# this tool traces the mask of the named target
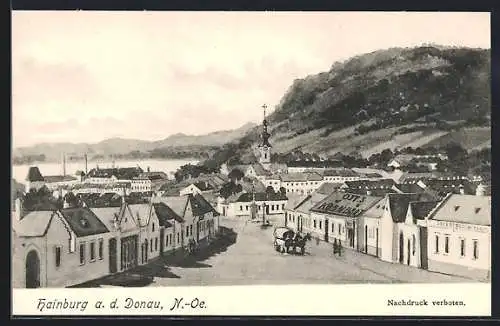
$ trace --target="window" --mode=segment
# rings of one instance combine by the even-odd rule
[[[475,259],[475,260],[479,258],[478,255],[479,254],[478,249],[478,240],[473,240],[473,259]]]
[[[334,230],[334,226],[335,226],[332,222],[331,227],[331,231],[333,234]]]
[[[185,234],[186,232],[186,237],[190,236],[189,235],[189,226],[186,226],[186,230]]]
[[[241,204],[240,206],[240,211],[242,211],[243,210],[243,206]]]
[[[313,221],[314,228],[316,228],[316,220]]]
[[[60,266],[61,262],[61,248],[60,246],[56,246],[55,249],[55,266],[58,267]]]
[[[286,209],[285,208],[285,204],[282,204],[282,210]]]
[[[435,253],[439,253],[439,235],[436,234],[435,237]]]
[[[85,262],[85,243],[81,243],[80,246],[80,265],[83,265]]]
[[[246,211],[248,211],[248,204],[246,207]]]
[[[155,225],[153,222],[152,227],[152,232],[155,232]]]
[[[460,241],[461,245],[460,243],[460,256],[463,257],[465,256],[465,239],[462,238]]]
[[[416,239],[415,235],[412,235],[412,255],[415,256],[416,250]]]
[[[322,221],[319,221],[319,228],[321,231],[322,227]]]
[[[445,237],[445,250],[444,248],[445,254],[447,254],[449,253],[449,237],[447,234]]]
[[[95,242],[91,242],[90,245],[90,262],[95,261]]]
[[[159,250],[158,249],[158,238],[155,238],[155,251]]]
[[[193,225],[190,225],[190,234],[192,237],[193,233]]]
[[[153,252],[153,239],[150,239],[150,252]]]
[[[180,242],[180,235],[181,234],[177,233],[177,244],[181,243]]]
[[[99,260],[102,260],[104,255],[103,251],[104,249],[104,243],[103,239],[99,239],[99,245],[98,252]]]

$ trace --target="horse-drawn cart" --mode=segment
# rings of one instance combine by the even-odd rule
[[[301,253],[299,254],[304,255],[305,251],[305,247],[306,241],[310,240],[310,235],[303,236],[286,227],[275,228],[273,235],[274,235],[274,246],[275,250],[281,253],[288,253],[291,247],[295,254],[299,248]]]

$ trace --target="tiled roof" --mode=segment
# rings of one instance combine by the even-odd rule
[[[12,225],[13,229],[19,236],[30,237],[35,237],[44,236],[46,233],[51,220],[54,213],[54,211],[33,211],[28,213],[19,221],[14,218]]]
[[[285,209],[288,210],[294,210],[296,207],[298,205],[309,197],[310,196],[304,195],[291,194],[287,195],[287,197],[288,199],[286,204],[285,205]]]
[[[393,222],[397,223],[401,223],[405,221],[409,205],[410,202],[425,201],[433,200],[434,198],[425,193],[421,194],[388,194],[388,203]]]
[[[184,218],[185,211],[188,203],[189,197],[187,196],[174,196],[172,197],[160,197],[157,202],[162,202],[166,204],[168,206],[179,216],[183,218]]]
[[[333,169],[325,170],[323,173],[324,176],[332,176],[351,177],[357,177],[360,175],[359,174],[352,170],[343,168],[344,169]]]
[[[307,214],[309,214],[311,209],[319,202],[325,199],[328,195],[318,193],[314,193],[309,196],[298,206],[297,206],[295,210],[300,213]]]
[[[346,190],[350,193],[362,195],[367,195],[379,197],[384,197],[388,194],[398,193],[393,189],[392,188],[374,189],[355,189],[349,188]]]
[[[118,168],[96,169],[92,169],[88,174],[89,177],[108,178],[114,176],[118,179],[126,180],[130,180],[140,175],[144,171],[138,167],[129,167],[127,168]]]
[[[280,179],[284,182],[296,182],[317,181],[322,181],[323,177],[318,173],[314,172],[299,172],[295,173],[290,173],[282,174]]]
[[[77,237],[82,237],[92,235],[100,234],[110,232],[107,228],[95,214],[90,209],[86,208],[79,207],[77,208],[68,208],[60,210],[60,212],[64,219],[66,220]]]
[[[385,208],[386,198],[379,198],[381,199],[363,213],[363,217],[372,218],[381,218],[384,212]]]
[[[30,167],[28,173],[28,174],[25,180],[27,181],[34,182],[40,181],[44,181],[44,179],[41,173],[40,172],[38,167]]]
[[[166,180],[168,179],[168,175],[166,173],[162,172],[143,172],[138,175],[139,178],[146,178],[153,181],[154,180]]]
[[[201,195],[199,194],[195,194],[197,195],[191,195],[190,198],[190,202],[192,211],[195,216],[202,216],[205,214],[210,212],[217,213],[216,211],[206,199]]]
[[[287,166],[290,167],[300,167],[319,168],[329,168],[342,167],[342,161],[338,160],[330,160],[328,161],[291,161],[287,162]]]
[[[436,207],[439,202],[440,201],[427,201],[423,202],[410,202],[409,204],[409,208],[413,218],[413,223],[416,223],[416,220],[420,220],[425,219],[425,218],[432,210],[432,209]]]
[[[351,217],[357,217],[381,199],[380,197],[361,195],[339,192],[335,192],[324,199],[311,208],[311,211],[328,214]]]
[[[345,184],[348,188],[356,189],[376,189],[391,188],[395,183],[396,182],[392,179],[382,179],[378,180],[364,180],[350,181],[346,181]]]
[[[252,166],[256,174],[256,175],[261,176],[267,176],[271,175],[271,172],[267,171],[260,163],[254,163],[256,164],[252,164]]]
[[[167,221],[174,219],[172,220],[174,220],[180,223],[184,223],[184,219],[181,217],[176,213],[168,206],[164,203],[162,202],[158,202],[153,204],[154,209],[158,217],[160,225],[165,227],[169,227],[168,224],[172,225]]]
[[[46,176],[44,177],[44,181],[48,183],[64,182],[71,181],[75,181],[77,180],[75,177],[67,175],[65,176],[59,175],[55,175],[53,176]]]
[[[117,217],[119,219],[117,220],[121,220],[121,216],[124,212],[121,207],[94,207],[90,208],[90,209],[99,219],[106,227],[109,230],[114,230],[114,221]]]
[[[476,225],[491,226],[491,196],[458,195],[450,195],[444,202],[432,215],[431,219],[436,220],[453,222]]]
[[[435,178],[438,174],[430,172],[414,173],[406,172],[400,176],[399,181],[400,183],[404,183],[409,182],[415,180],[422,180]]]
[[[280,194],[269,194],[262,192],[256,192],[255,195],[255,200],[258,201],[276,201],[287,200],[287,197]],[[243,193],[237,198],[236,202],[251,202],[253,199],[253,194],[251,193]]]
[[[395,184],[393,187],[393,189],[402,193],[423,193],[425,190],[417,184],[415,183],[409,183],[407,184]]]
[[[315,192],[320,194],[329,195],[342,187],[343,183],[324,182]]]
[[[153,213],[152,210],[153,209],[151,204],[147,203],[148,204],[145,203],[141,204],[129,204],[128,207],[132,213],[133,217],[139,220],[140,227],[148,225],[150,221],[150,219]]]

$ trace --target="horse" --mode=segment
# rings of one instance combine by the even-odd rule
[[[294,250],[295,254],[297,252],[297,248],[300,248],[300,254],[303,255],[305,254],[305,248],[306,242],[311,240],[311,235],[309,234],[304,235],[306,236],[302,236],[299,234],[297,234],[294,240]]]

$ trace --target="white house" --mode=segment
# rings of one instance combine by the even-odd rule
[[[430,215],[423,225],[427,226],[428,240],[427,248],[428,254],[428,270],[462,276],[482,280],[491,279],[491,196],[481,196],[450,194],[443,201]]]
[[[413,229],[408,225],[408,232],[404,233],[400,229],[407,219],[408,208],[411,202],[424,202],[437,200],[436,198],[426,193],[392,193],[387,195],[383,204],[384,212],[380,221],[381,235],[381,259],[388,262],[406,264],[408,263],[407,257],[408,247],[413,247],[412,243],[413,239],[409,232]],[[410,246],[407,245],[410,240]]]
[[[320,187],[323,182],[323,177],[319,173],[313,172],[305,172],[301,173],[289,173],[281,175],[281,187],[284,187],[286,189],[286,193],[305,195],[310,194]]]
[[[109,249],[111,234],[109,230],[89,208],[67,208],[51,211],[35,211],[24,214],[20,200],[16,206],[16,212],[13,222],[13,234],[15,238],[13,252],[13,287],[29,288],[48,287],[65,287],[80,284],[109,274],[109,267],[113,257]]]

